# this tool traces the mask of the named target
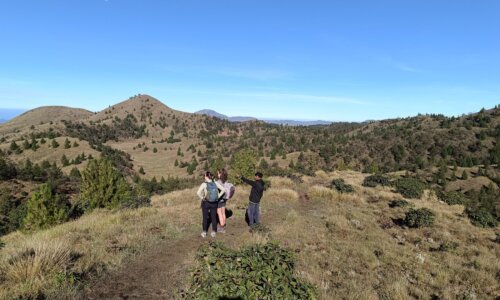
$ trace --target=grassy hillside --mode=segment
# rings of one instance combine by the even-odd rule
[[[490,299],[499,296],[497,277],[500,270],[498,259],[498,231],[473,226],[463,214],[464,206],[441,203],[432,192],[427,190],[421,199],[409,199],[407,207],[390,207],[402,197],[390,187],[369,188],[362,185],[366,174],[349,171],[326,173],[321,171],[312,176],[301,177],[301,182],[279,177],[270,178],[271,187],[266,192],[262,203],[263,223],[269,232],[248,232],[242,222],[249,188],[238,185],[236,197],[229,204],[236,214],[229,222],[227,235],[215,238],[231,248],[265,244],[268,240],[275,240],[283,247],[295,253],[296,273],[299,278],[315,286],[320,299],[386,299],[431,298],[448,299],[467,298]],[[80,219],[32,234],[14,233],[4,237],[5,246],[0,253],[0,272],[2,297],[79,297],[85,289],[89,296],[98,292],[84,287],[90,282],[100,281],[99,287],[106,286],[106,277],[100,277],[140,258],[143,264],[149,261],[149,268],[176,268],[172,265],[163,267],[157,258],[147,258],[172,248],[182,256],[175,256],[180,267],[170,279],[161,281],[162,290],[181,293],[179,282],[188,292],[192,284],[187,270],[198,266],[195,257],[197,249],[207,241],[198,238],[200,217],[199,204],[194,195],[195,189],[153,197],[152,207],[115,211],[98,210],[84,216]],[[434,224],[428,227],[410,228],[401,221],[410,208],[429,208],[435,215]],[[342,194],[330,187],[332,180],[340,178],[353,187],[354,192]],[[139,291],[142,282],[133,281]],[[122,287],[114,285],[113,289],[119,291]],[[146,274],[144,280],[151,280]]]

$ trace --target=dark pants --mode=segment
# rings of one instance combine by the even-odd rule
[[[210,203],[206,201],[203,201],[201,206],[202,210],[202,215],[203,219],[202,224],[203,231],[206,232],[208,231],[209,223],[209,219],[211,219],[212,227],[212,232],[217,232],[217,212],[218,204],[216,203]]]
[[[250,202],[249,205],[248,209],[249,225],[251,226],[260,222],[260,204],[258,204]]]

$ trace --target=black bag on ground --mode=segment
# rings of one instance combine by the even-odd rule
[[[245,213],[245,222],[246,222],[249,227],[250,225],[249,221],[248,209],[247,209]]]
[[[225,208],[225,214],[227,219],[231,218],[233,215],[233,211],[230,209]]]

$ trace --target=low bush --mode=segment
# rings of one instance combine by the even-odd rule
[[[341,193],[350,193],[354,192],[354,190],[352,186],[348,184],[345,183],[344,179],[334,179],[331,184],[331,188],[336,190]]]
[[[405,207],[409,205],[410,203],[407,201],[403,199],[398,199],[400,200],[394,200],[389,203],[389,207],[393,208],[400,207]]]
[[[255,223],[257,224],[253,224],[251,227],[252,232],[254,232],[262,234],[269,234],[270,232],[270,228],[265,225],[261,223]]]
[[[399,193],[405,197],[410,198],[416,199],[420,199],[422,196],[426,186],[425,183],[424,183],[419,180],[415,178],[401,178],[396,181],[396,192]]]
[[[478,227],[484,227],[482,228],[492,227],[496,227],[498,222],[496,218],[489,212],[485,210],[481,209],[476,209],[468,208],[467,210],[466,208],[466,213],[472,224]]]
[[[447,192],[441,191],[437,193],[437,194],[440,200],[441,200],[449,205],[461,205],[466,204],[467,200],[466,196],[462,193],[457,191]]]
[[[379,185],[385,186],[389,186],[391,185],[390,178],[386,176],[378,174],[374,174],[376,175],[371,175],[365,178],[362,185],[366,187],[375,187]]]
[[[458,243],[454,242],[446,241],[442,243],[441,243],[439,247],[435,250],[442,252],[448,252],[454,250],[458,247]]]
[[[225,247],[222,243],[212,243],[201,246],[197,254],[198,265],[192,275],[190,287],[183,294],[184,299],[316,299],[317,295],[314,286],[296,277],[294,270],[295,265],[293,253],[274,243],[269,243],[261,245],[252,245],[238,251]]]
[[[404,223],[409,227],[413,228],[417,228],[431,226],[433,225],[435,218],[435,214],[430,210],[426,208],[422,208],[418,209],[411,209],[407,212],[405,216]]]

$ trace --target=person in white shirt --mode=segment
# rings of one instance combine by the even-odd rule
[[[221,199],[226,192],[225,188],[220,184],[213,181],[214,177],[211,172],[207,171],[204,176],[205,180],[200,186],[197,192],[197,195],[201,201],[202,217],[202,231],[201,235],[204,239],[207,235],[209,224],[209,217],[211,218],[212,228],[211,237],[215,237],[217,230],[217,212],[219,199]]]

